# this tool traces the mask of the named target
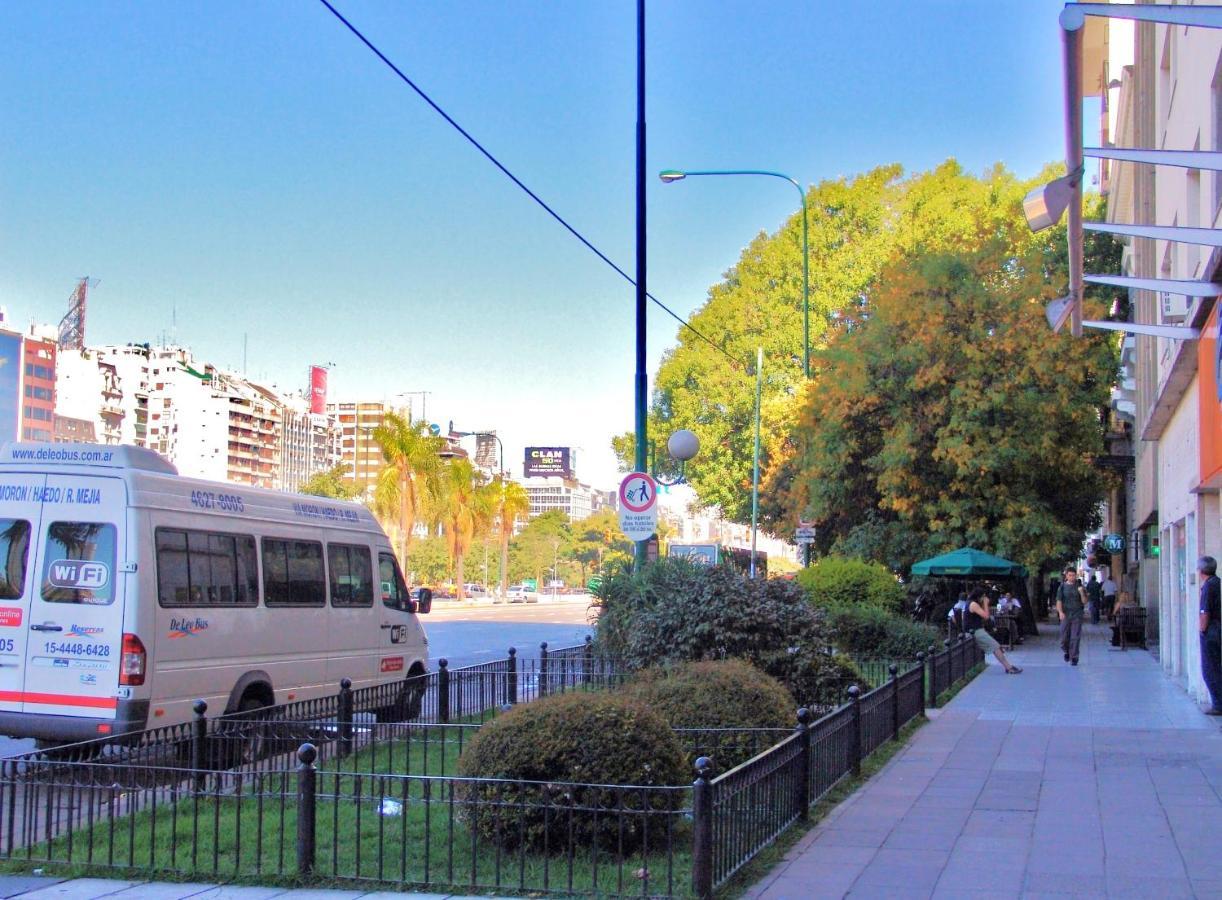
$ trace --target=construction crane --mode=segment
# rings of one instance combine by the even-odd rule
[[[69,299],[69,308],[67,313],[61,320],[58,327],[58,346],[60,350],[82,350],[85,346],[86,307],[88,291],[91,284],[90,278],[86,276],[79,279],[76,287]],[[96,279],[91,285],[96,285]]]

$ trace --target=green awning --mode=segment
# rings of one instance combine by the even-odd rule
[[[911,570],[913,575],[955,577],[1025,577],[1028,571],[1022,565],[973,548],[961,548],[945,554],[915,563]]]

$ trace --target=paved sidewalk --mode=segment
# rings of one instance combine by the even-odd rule
[[[468,900],[467,895],[427,893],[368,892],[357,890],[293,889],[270,887],[131,881],[86,878],[63,880],[48,877],[19,875],[15,876],[0,876],[0,898],[19,898],[23,900],[93,900],[97,898],[113,898],[117,900],[236,900],[268,900],[272,898],[290,898],[294,900],[349,900],[377,898],[415,898],[419,900]],[[487,900],[486,894],[480,900]]]
[[[754,899],[860,897],[899,898],[1022,898],[1053,897],[1163,898],[1222,897],[1222,731],[1181,690],[1166,679],[1148,651],[1109,651],[1106,626],[1085,626],[1080,667],[1064,663],[1051,626],[1040,623],[1045,636],[1029,641],[1011,656],[1026,672],[1007,677],[995,662],[920,730],[904,751],[799,842],[773,871],[745,895]]]

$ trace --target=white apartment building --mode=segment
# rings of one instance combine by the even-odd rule
[[[99,366],[106,365],[113,369],[119,390],[118,406],[122,415],[118,417],[119,443],[147,447],[148,429],[149,382],[151,348],[146,344],[130,344],[122,346],[103,346],[90,349],[97,354]]]
[[[546,512],[559,510],[567,516],[570,522],[577,522],[590,517],[595,509],[595,497],[597,492],[589,486],[572,479],[568,479],[558,476],[524,478],[522,482],[530,500],[530,508],[529,517],[533,518]]]
[[[1134,290],[1129,293],[1135,322],[1199,328],[1201,340],[1176,340],[1141,335],[1125,338],[1120,381],[1112,407],[1133,420],[1134,494],[1130,508],[1130,562],[1135,570],[1132,585],[1157,630],[1162,667],[1200,701],[1208,700],[1201,677],[1197,624],[1198,580],[1194,564],[1201,554],[1222,558],[1222,404],[1218,384],[1218,305],[1216,299]],[[1108,18],[1101,88],[1106,101],[1102,140],[1116,146],[1173,150],[1222,150],[1222,30],[1127,22]],[[1130,224],[1219,228],[1222,209],[1222,172],[1125,162],[1103,167],[1101,185],[1108,195],[1108,221]],[[1201,245],[1133,237],[1125,243],[1123,274],[1151,278],[1217,281],[1220,250]]]
[[[327,471],[341,463],[341,430],[336,420],[330,416],[310,413],[309,399],[301,394],[282,398],[283,404],[281,425],[280,488],[287,491],[296,491],[316,473]]]
[[[335,420],[340,431],[340,460],[345,466],[345,481],[364,491],[371,490],[386,463],[380,449],[373,439],[373,430],[381,425],[386,414],[394,410],[382,401],[348,401],[327,403],[326,414]]]
[[[58,426],[61,419],[71,419],[92,424],[92,439],[103,444],[122,444],[126,414],[123,402],[123,392],[115,365],[106,359],[99,350],[86,348],[81,350],[61,349],[57,356],[55,417]]]

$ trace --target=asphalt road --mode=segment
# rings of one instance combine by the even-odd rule
[[[538,656],[540,642],[545,641],[552,647],[566,647],[580,644],[592,630],[587,618],[589,601],[584,595],[554,602],[546,599],[537,604],[473,605],[466,608],[436,607],[424,620],[430,643],[430,669],[435,669],[437,659],[446,658],[451,668],[502,658],[513,645],[524,658]]]
[[[483,602],[461,607],[449,604],[438,604],[428,616],[422,617],[430,643],[430,669],[435,671],[437,659],[446,658],[451,668],[502,658],[506,655],[508,647],[514,646],[524,658],[538,656],[540,642],[547,641],[551,647],[567,647],[581,643],[592,630],[588,622],[589,597],[578,596],[553,602],[547,598],[536,604],[511,604],[493,605]],[[33,741],[0,737],[0,758],[33,750]]]

